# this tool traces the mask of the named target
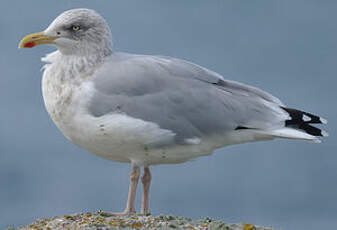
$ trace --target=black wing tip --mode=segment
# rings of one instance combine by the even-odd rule
[[[291,127],[302,130],[311,135],[316,136],[320,136],[325,137],[329,135],[327,132],[316,127],[312,126],[312,124],[327,124],[328,121],[325,119],[316,115],[302,111],[295,109],[283,107],[280,107],[289,114],[290,117],[291,118],[285,121],[285,126]]]
[[[295,124],[301,123],[312,124],[327,124],[328,122],[327,120],[323,118],[313,114],[299,110],[290,108],[282,107],[281,108],[288,113],[291,119],[287,120],[288,121],[291,123],[291,122]]]
[[[325,137],[329,135],[325,130],[322,130],[318,128],[308,124],[302,123],[304,124],[299,125],[297,128],[304,131],[309,134],[315,136],[320,136]]]

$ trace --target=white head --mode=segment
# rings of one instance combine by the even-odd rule
[[[61,53],[65,55],[87,56],[96,55],[107,56],[112,53],[112,38],[110,29],[103,17],[93,10],[87,9],[73,9],[64,12],[60,15],[49,25],[47,29],[42,32],[29,35],[22,39],[19,45],[20,48],[31,48],[37,45],[44,44],[50,44],[56,46]]]

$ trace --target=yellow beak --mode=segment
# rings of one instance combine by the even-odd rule
[[[48,36],[43,33],[45,32],[38,32],[40,33],[35,33],[28,35],[21,40],[19,44],[19,48],[31,48],[38,45],[45,44],[52,44],[52,42],[59,36]]]

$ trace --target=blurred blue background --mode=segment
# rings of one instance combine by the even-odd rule
[[[36,218],[90,211],[101,209],[119,211],[123,209],[127,198],[129,165],[106,161],[79,149],[63,137],[45,111],[41,94],[41,57],[52,51],[53,47],[42,46],[29,50],[17,50],[18,41],[26,34],[43,30],[58,15],[66,9],[82,7],[93,8],[103,15],[110,24],[114,37],[116,50],[146,54],[160,54],[186,59],[211,69],[231,79],[254,85],[272,93],[290,106],[318,114],[330,120],[327,130],[331,135],[320,144],[285,140],[254,143],[227,147],[219,150],[209,157],[200,158],[193,162],[177,165],[163,165],[152,167],[153,178],[150,203],[152,214],[172,214],[195,218],[206,217],[221,219],[227,222],[246,222],[290,230],[305,229],[334,229],[337,225],[337,150],[336,128],[337,20],[337,1],[291,0],[272,0],[246,1],[232,0],[196,1],[160,0],[70,1],[64,0],[52,1],[38,0],[34,1],[2,0],[0,4],[0,212],[0,229],[10,226],[19,226],[30,223]],[[138,189],[137,206],[139,211],[141,193]]]

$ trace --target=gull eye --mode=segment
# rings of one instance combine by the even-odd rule
[[[80,26],[76,25],[74,25],[71,27],[73,31],[77,31],[80,30]]]

